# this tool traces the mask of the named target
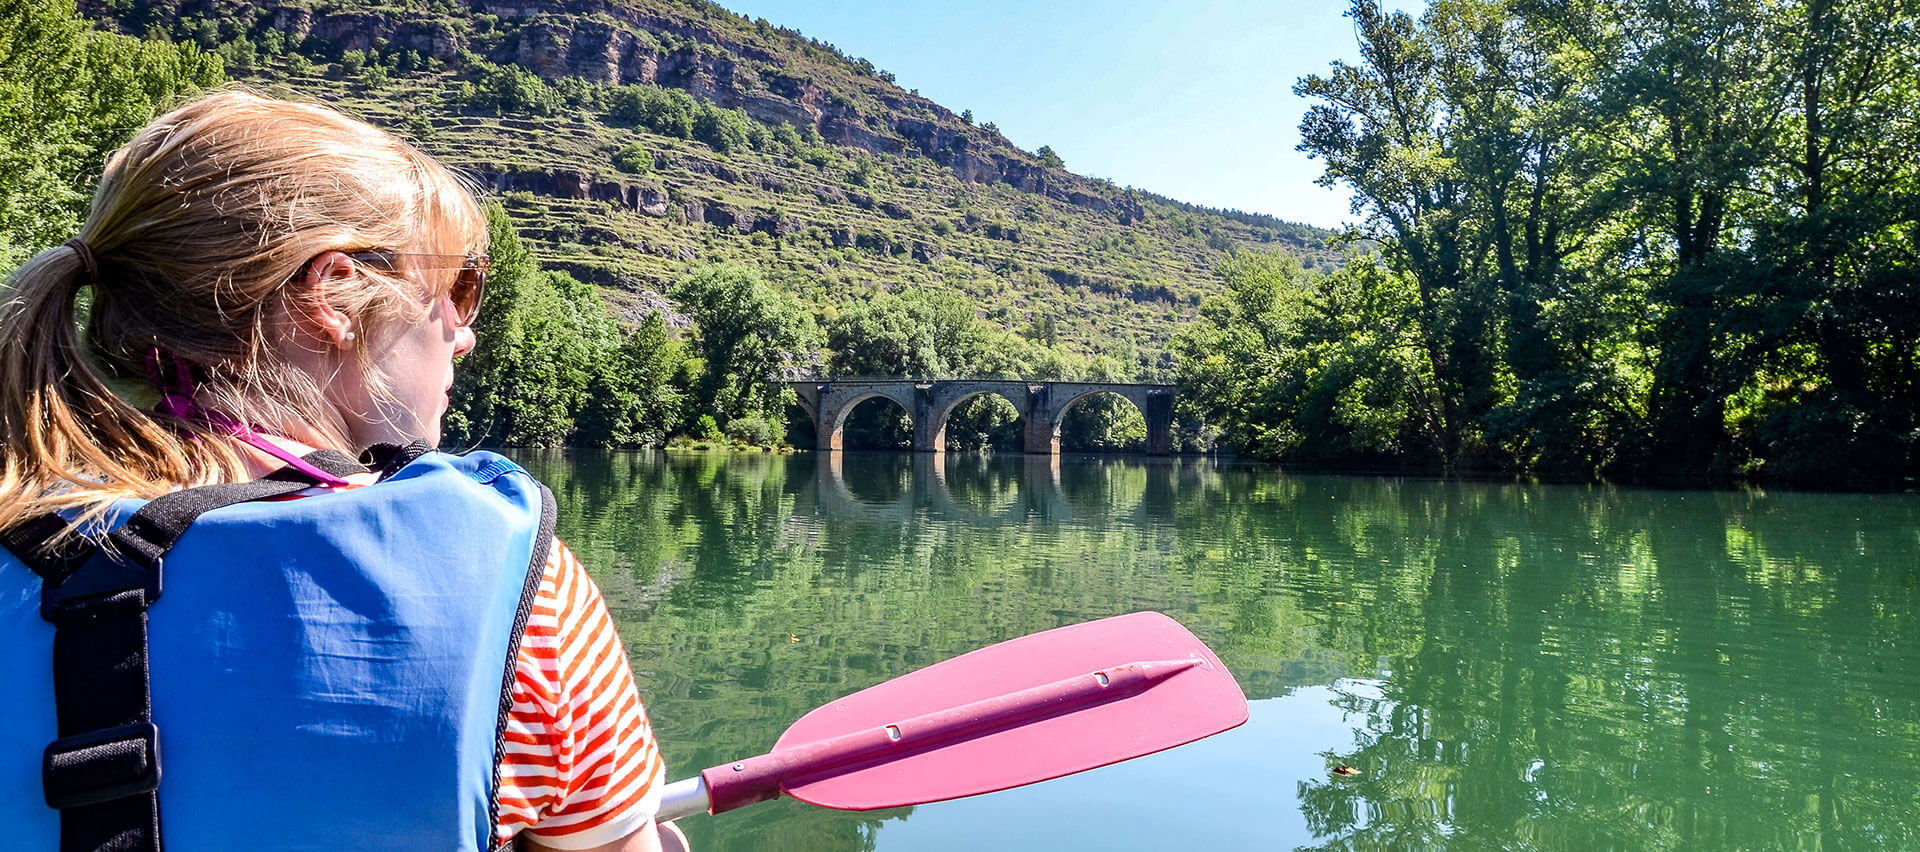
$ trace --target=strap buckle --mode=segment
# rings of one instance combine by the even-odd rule
[[[109,553],[104,548],[94,553],[76,570],[56,585],[43,585],[40,606],[42,619],[54,623],[58,616],[70,614],[82,599],[98,598],[138,589],[145,591],[144,605],[151,606],[161,595],[161,565],[158,559],[151,570],[128,557]]]
[[[88,732],[55,740],[43,752],[43,790],[48,806],[58,809],[94,804],[155,791],[159,783],[160,769],[156,726],[149,721]]]

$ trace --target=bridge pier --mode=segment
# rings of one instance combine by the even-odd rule
[[[881,380],[853,378],[791,381],[801,406],[814,420],[817,450],[835,452],[843,449],[845,420],[857,405],[877,397],[892,401],[908,414],[913,424],[912,449],[921,453],[944,453],[947,423],[955,407],[976,396],[994,393],[1010,401],[1024,422],[1023,450],[1030,455],[1057,455],[1060,451],[1060,429],[1066,413],[1077,402],[1097,393],[1111,393],[1127,399],[1141,412],[1147,428],[1146,454],[1163,456],[1171,452],[1172,418],[1175,391],[1172,386],[1121,383],[996,380]]]

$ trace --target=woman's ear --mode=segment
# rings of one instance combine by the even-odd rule
[[[301,297],[295,311],[297,323],[304,329],[329,342],[336,349],[350,349],[356,335],[353,318],[334,307],[328,296],[340,284],[356,276],[355,262],[344,253],[332,251],[315,256],[307,265],[299,289]]]

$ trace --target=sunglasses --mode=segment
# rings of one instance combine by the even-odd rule
[[[357,262],[379,264],[393,270],[401,259],[420,269],[458,269],[459,273],[448,295],[454,307],[461,326],[471,326],[479,312],[483,298],[485,281],[490,265],[490,257],[485,254],[472,253],[461,255],[368,251],[348,254],[349,258]]]

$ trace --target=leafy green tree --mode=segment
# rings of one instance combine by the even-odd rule
[[[1494,376],[1487,355],[1494,351],[1489,299],[1470,266],[1482,259],[1465,227],[1471,220],[1470,186],[1459,166],[1457,140],[1449,133],[1447,92],[1439,75],[1441,45],[1406,12],[1385,12],[1376,0],[1355,0],[1350,12],[1360,41],[1361,65],[1336,62],[1331,75],[1304,78],[1295,87],[1296,94],[1324,102],[1312,106],[1301,124],[1301,150],[1326,162],[1321,184],[1345,183],[1355,191],[1355,211],[1363,214],[1370,235],[1380,239],[1389,262],[1407,273],[1418,288],[1421,309],[1417,317],[1424,354],[1441,387],[1441,430],[1444,456],[1450,465],[1477,440],[1477,413],[1491,407]]]
[[[609,114],[616,119],[631,121],[656,133],[677,138],[693,138],[697,100],[685,92],[651,85],[635,84],[620,87],[612,92]]]
[[[194,47],[92,31],[70,3],[28,0],[0,5],[0,269],[10,269],[31,254],[75,235],[83,218],[92,186],[103,169],[106,156],[154,115],[189,94],[222,82],[221,60]]]
[[[702,359],[704,368],[694,389],[695,405],[710,408],[722,424],[735,418],[756,415],[767,418],[776,434],[784,430],[784,406],[792,402],[792,390],[776,383],[783,369],[807,361],[818,344],[819,330],[811,315],[797,298],[770,285],[757,268],[734,263],[705,265],[674,285],[668,294],[696,326],[690,350]]]
[[[1360,258],[1329,277],[1308,277],[1291,256],[1243,252],[1218,270],[1228,290],[1203,302],[1200,319],[1174,340],[1185,403],[1224,429],[1221,442],[1247,455],[1319,464],[1438,466],[1442,463],[1435,384],[1415,330],[1419,309],[1416,286],[1380,263]]]
[[[576,443],[623,447],[655,446],[664,443],[670,429],[680,422],[685,402],[685,390],[674,381],[685,358],[685,346],[671,337],[660,313],[655,311],[619,344],[618,348],[603,359],[589,382],[587,406],[579,418]]]
[[[1627,31],[1629,56],[1600,90],[1601,104],[1616,120],[1632,122],[1644,138],[1663,140],[1658,147],[1637,146],[1621,162],[1621,178],[1639,206],[1638,217],[1661,249],[1648,296],[1659,317],[1652,333],[1657,343],[1647,404],[1647,445],[1642,466],[1647,471],[1705,476],[1726,444],[1726,402],[1757,355],[1733,328],[1746,322],[1755,280],[1744,251],[1734,243],[1755,170],[1768,155],[1767,141],[1786,107],[1780,63],[1763,8],[1749,1],[1695,6],[1655,0],[1627,3],[1623,9],[1637,25]]]
[[[450,443],[531,446],[578,444],[637,446],[661,443],[680,416],[684,390],[674,382],[684,359],[683,348],[670,337],[657,313],[631,335],[625,335],[593,287],[564,274],[542,270],[519,238],[503,208],[496,204],[488,206],[492,264],[485,300],[474,328],[478,345],[458,363],[446,431]]]
[[[1052,169],[1065,169],[1064,159],[1049,146],[1042,146],[1035,154],[1041,166]]]
[[[706,101],[699,101],[693,108],[690,127],[691,137],[705,143],[720,153],[729,153],[765,147],[769,134],[766,129],[739,110],[723,108]]]
[[[457,363],[449,410],[444,422],[448,441],[457,444],[499,443],[503,438],[513,401],[505,390],[512,385],[524,331],[524,298],[542,273],[517,233],[505,209],[496,202],[486,206],[490,237],[489,252],[491,263],[481,309],[473,324],[477,346]]]
[[[513,64],[497,66],[482,63],[476,68],[477,78],[461,86],[456,99],[469,106],[490,110],[498,114],[545,116],[557,114],[564,103],[558,92],[532,71]]]
[[[1327,278],[1301,305],[1352,297],[1376,304],[1410,284],[1414,308],[1392,327],[1423,360],[1416,395],[1353,394],[1324,409],[1340,416],[1299,418],[1310,389],[1343,387],[1333,366],[1379,334],[1366,326],[1292,336],[1280,347],[1279,382],[1244,376],[1263,391],[1191,389],[1220,418],[1229,442],[1292,458],[1298,446],[1342,447],[1314,424],[1351,423],[1351,449],[1419,460],[1432,424],[1441,467],[1479,466],[1688,479],[1748,475],[1819,485],[1897,481],[1920,466],[1920,323],[1911,239],[1920,205],[1920,131],[1906,116],[1920,80],[1920,23],[1913,8],[1891,0],[1682,3],[1660,0],[1542,4],[1512,0],[1436,0],[1417,18],[1362,0],[1352,6],[1362,60],[1301,81],[1295,90],[1319,101],[1304,119],[1302,148],[1327,163],[1323,181],[1350,187],[1380,264]],[[1183,378],[1196,383],[1217,380],[1241,342],[1219,314],[1184,337]],[[1320,340],[1343,340],[1342,359],[1330,357]]]
[[[966,344],[970,336],[980,333],[972,303],[960,295],[912,289],[897,294],[883,289],[865,300],[845,305],[826,327],[829,372],[847,376],[891,376],[925,378],[947,378],[959,375],[976,375],[964,360],[971,348]]]
[[[1740,331],[1753,334],[1757,364],[1733,402],[1728,424],[1761,475],[1826,486],[1876,480],[1884,475],[1889,460],[1916,458],[1914,398],[1920,395],[1920,299],[1912,241],[1901,236],[1915,225],[1914,193],[1920,170],[1920,127],[1898,117],[1909,109],[1915,89],[1916,11],[1905,3],[1865,0],[1850,3],[1797,3],[1773,18],[1770,40],[1785,63],[1787,108],[1760,184],[1771,192],[1755,212],[1755,253],[1767,267],[1764,298],[1770,308]]]
[[[520,241],[504,211],[495,206],[489,212],[494,264],[480,318],[475,322],[476,350],[465,357],[456,373],[453,409],[461,416],[448,418],[448,435],[459,441],[514,446],[557,446],[566,443],[574,434],[576,414],[585,407],[598,355],[618,345],[608,339],[611,321],[591,288],[565,275],[542,271]]]

